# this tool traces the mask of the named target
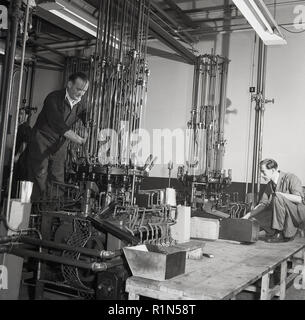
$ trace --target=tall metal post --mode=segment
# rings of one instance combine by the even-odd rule
[[[13,78],[16,48],[17,39],[18,31],[19,19],[22,0],[12,0],[10,4],[9,13],[9,21],[8,34],[6,43],[5,54],[5,65],[2,82],[0,106],[0,128],[1,132],[0,151],[0,204],[2,200],[2,188],[4,167],[6,143],[8,126],[10,105],[12,93],[13,85]]]
[[[28,34],[28,26],[30,10],[29,0],[27,0],[26,8],[25,13],[25,18],[23,34],[22,48],[21,59],[21,67],[19,83],[17,95],[16,116],[14,126],[13,144],[12,151],[10,167],[9,181],[8,185],[8,189],[7,206],[6,215],[8,218],[9,210],[9,205],[11,197],[12,186],[14,169],[14,158],[16,147],[16,143],[18,127],[19,109],[20,109],[22,89],[23,81],[24,67],[26,47],[26,43]]]
[[[267,48],[264,44],[262,40],[259,40],[258,59],[257,82],[257,92],[254,97],[255,105],[255,112],[254,135],[253,153],[252,174],[252,194],[253,204],[257,204],[260,185],[260,173],[258,167],[262,157],[263,128],[263,124],[265,104],[265,90],[266,68],[266,62]]]

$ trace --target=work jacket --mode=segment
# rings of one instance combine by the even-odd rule
[[[86,109],[84,103],[81,101],[72,108],[66,98],[66,89],[51,92],[46,98],[43,107],[32,130],[31,144],[35,144],[35,152],[39,157],[39,153],[43,158],[47,155],[57,152],[64,144],[66,140],[64,136],[65,133],[70,130],[77,120],[81,119],[84,125],[86,122]]]

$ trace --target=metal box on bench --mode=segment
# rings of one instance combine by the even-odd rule
[[[253,243],[257,241],[259,236],[259,225],[257,221],[253,221],[248,219],[234,219],[228,218],[226,219],[222,219],[220,222],[219,238],[221,239],[230,240],[249,243]]]
[[[140,245],[132,247],[127,247],[123,248],[123,250],[129,266],[132,272],[133,276],[136,276],[154,280],[158,280],[160,281],[169,279],[184,273],[185,272],[186,256],[186,252],[178,248],[172,247],[164,247],[153,245],[145,244],[147,245]]]

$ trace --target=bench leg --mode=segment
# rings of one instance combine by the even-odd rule
[[[140,295],[139,297],[139,295],[132,292],[129,292],[128,299],[129,300],[139,300]]]
[[[263,276],[261,282],[261,287],[260,300],[266,300],[270,299],[269,290],[270,274],[269,272],[264,275]]]
[[[303,263],[302,278],[302,289],[305,290],[305,249],[302,250]]]
[[[281,263],[280,283],[280,300],[284,300],[285,299],[286,289],[287,270],[287,261],[285,261]]]

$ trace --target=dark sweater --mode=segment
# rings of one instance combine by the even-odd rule
[[[73,106],[72,111],[69,102],[65,98],[66,93],[66,89],[55,91],[50,93],[46,98],[42,109],[33,128],[35,130],[39,130],[41,134],[49,138],[50,141],[57,142],[62,136],[63,138],[64,133],[71,129],[74,123],[80,118],[85,125],[86,117],[86,113],[85,106],[82,101]]]

